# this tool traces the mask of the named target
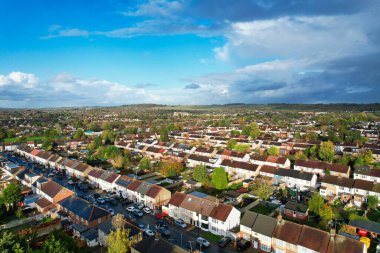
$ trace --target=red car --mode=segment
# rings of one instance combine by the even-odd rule
[[[155,213],[155,218],[158,219],[163,219],[169,215],[166,213],[157,213],[156,215]]]

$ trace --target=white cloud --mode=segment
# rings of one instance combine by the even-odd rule
[[[122,13],[127,16],[138,16],[136,17],[143,16],[154,17],[161,16],[166,17],[171,16],[175,14],[183,9],[183,1],[177,1],[157,0],[149,0],[148,2],[140,4],[135,8],[132,10],[130,10]]]
[[[92,79],[80,79],[65,73],[61,73],[50,79],[45,81],[39,81],[34,75],[20,72],[12,72],[7,75],[0,75],[0,106],[5,107],[45,107],[68,106],[106,105],[115,105],[141,103],[154,103],[159,101],[159,96],[147,92],[143,89],[129,87],[123,84],[106,80]],[[24,88],[22,89],[15,89],[15,86]]]

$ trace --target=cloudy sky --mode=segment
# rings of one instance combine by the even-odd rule
[[[363,103],[380,102],[380,1],[374,0],[171,0],[82,0],[49,1],[45,0],[0,1],[0,107],[50,107],[65,106],[114,105],[142,103],[180,104],[269,103],[279,102],[294,103],[326,103],[349,102]]]

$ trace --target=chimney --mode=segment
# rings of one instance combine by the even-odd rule
[[[330,228],[330,234],[331,236],[335,236],[336,235],[336,231],[333,227],[331,230]]]
[[[282,223],[282,216],[280,212],[279,215],[277,217],[277,223],[280,224]]]

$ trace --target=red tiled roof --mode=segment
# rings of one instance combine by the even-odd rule
[[[226,221],[232,209],[232,206],[223,204],[220,204],[213,208],[212,212],[210,213],[210,217],[214,218],[221,221]]]
[[[179,192],[177,192],[173,194],[169,202],[170,205],[173,205],[179,207],[186,197],[186,194]]]
[[[42,208],[44,208],[52,204],[50,201],[43,197],[42,197],[36,201],[35,204]]]
[[[136,189],[143,183],[139,180],[135,180],[133,181],[129,184],[129,185],[127,189],[132,191],[136,191]]]
[[[162,187],[156,185],[152,185],[148,191],[147,190],[146,195],[152,198],[154,198],[159,194],[162,189]]]

